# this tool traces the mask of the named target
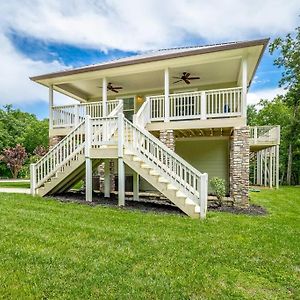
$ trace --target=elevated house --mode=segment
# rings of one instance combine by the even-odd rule
[[[92,201],[92,173],[99,165],[103,165],[103,190],[105,197],[109,197],[113,188],[117,192],[119,205],[125,205],[125,191],[131,191],[137,200],[141,191],[155,191],[161,193],[176,205],[189,216],[205,218],[208,194],[212,193],[209,183],[209,179],[216,176],[225,179],[227,193],[237,205],[244,206],[248,204],[249,173],[249,165],[251,158],[254,162],[252,180],[258,185],[278,186],[278,154],[280,135],[278,126],[256,127],[251,128],[247,126],[246,112],[247,108],[247,92],[267,44],[267,39],[161,50],[89,66],[34,77],[30,79],[49,88],[49,114],[50,126],[49,133],[51,149],[40,161],[31,166],[31,193],[43,196],[63,192],[69,189],[78,181],[85,177],[86,201]],[[78,102],[72,105],[55,105],[54,91],[71,97]],[[113,178],[117,178],[115,186]]]

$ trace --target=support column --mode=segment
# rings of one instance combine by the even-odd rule
[[[124,116],[121,112],[118,116],[118,205],[120,206],[124,206],[125,204],[125,170],[123,158],[124,137]]]
[[[271,189],[273,185],[273,148],[270,148],[269,151],[269,185]]]
[[[257,171],[256,169],[257,173],[257,177],[256,175],[257,178],[256,185],[260,185],[261,184],[260,169],[260,152],[257,152],[256,157]]]
[[[103,113],[103,117],[106,117],[107,115],[107,79],[104,77],[102,80],[102,97]]]
[[[264,185],[267,186],[267,152],[266,150],[262,151],[264,152]]]
[[[276,148],[276,187],[278,190],[279,186],[279,145],[277,145]]]
[[[139,200],[139,177],[138,173],[134,172],[133,175],[133,199],[135,200]]]
[[[169,129],[170,130],[162,130],[161,129],[159,138],[162,143],[163,143],[169,148],[173,151],[175,151],[175,143],[174,134],[173,130]]]
[[[165,117],[164,121],[167,122],[169,122],[170,114],[170,110],[169,93],[169,70],[167,67],[164,71],[164,94],[165,96],[164,101]]]
[[[92,183],[92,160],[90,157],[91,137],[90,115],[86,115],[85,120],[85,161],[86,165],[85,188],[86,201],[91,202],[92,202],[92,190],[93,192]]]
[[[53,127],[53,109],[52,111],[54,103],[53,94],[53,85],[50,85],[49,88],[49,128],[52,129]]]
[[[242,115],[245,119],[247,116],[247,89],[248,81],[247,77],[248,69],[247,61],[247,57],[244,57],[242,60]]]
[[[236,128],[234,129],[233,136],[231,140],[230,155],[230,193],[235,205],[244,207],[249,205],[249,201],[248,197],[249,189],[249,156],[250,152],[249,139],[249,127],[245,126],[246,127]]]
[[[105,197],[109,198],[110,196],[110,167],[109,160],[105,160],[104,169],[104,197]]]

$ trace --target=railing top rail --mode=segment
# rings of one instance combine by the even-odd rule
[[[224,91],[236,90],[240,90],[243,88],[241,87],[234,87],[230,88],[219,89],[205,90],[198,90],[200,91],[187,92],[173,93],[169,95],[171,97],[176,96],[189,95],[201,94],[202,92],[209,93],[219,92]],[[161,98],[165,96],[163,95],[153,95],[148,97],[152,99],[155,98]]]
[[[198,176],[200,177],[206,174],[202,173],[187,162],[183,159],[177,154],[169,149],[166,145],[156,138],[155,137],[153,139],[153,135],[150,132],[135,125],[125,118],[124,119],[126,123],[127,123],[134,128],[139,131],[148,138],[154,142],[161,148],[171,156],[174,158],[183,165],[187,166],[190,170]]]
[[[142,113],[144,110],[147,104],[148,106],[149,102],[149,97],[146,97],[146,100],[139,109],[137,113],[136,114],[136,118],[139,118]]]

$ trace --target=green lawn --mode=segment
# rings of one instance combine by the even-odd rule
[[[0,182],[0,188],[30,188],[30,183],[28,182]]]
[[[0,298],[11,299],[256,299],[300,299],[300,188],[283,188],[278,191],[265,191],[251,194],[252,202],[265,206],[270,213],[266,216],[248,216],[217,212],[209,212],[206,221],[194,220],[177,215],[169,215],[146,213],[60,202],[22,195],[6,194],[0,196]]]

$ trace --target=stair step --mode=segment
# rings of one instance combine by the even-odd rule
[[[165,178],[161,176],[158,178],[158,181],[161,183],[169,183],[169,181]]]
[[[135,154],[131,151],[127,149],[125,149],[124,152],[125,155],[133,155]]]
[[[141,166],[141,168],[147,169],[151,169],[152,167],[145,163],[142,163]]]
[[[190,205],[195,205],[194,201],[189,198],[186,198],[185,203],[185,204]]]
[[[175,185],[169,184],[167,186],[168,191],[169,190],[178,190],[177,187],[173,186]]]
[[[155,170],[150,170],[149,174],[153,176],[158,176],[161,174]]]
[[[134,156],[133,159],[133,161],[141,162],[143,160],[139,158],[140,157]]]
[[[176,192],[176,197],[181,198],[186,198],[186,196],[183,192],[179,191]]]

